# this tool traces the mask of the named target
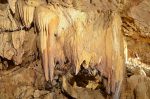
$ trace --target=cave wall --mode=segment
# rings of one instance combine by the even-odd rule
[[[53,79],[55,66],[57,62],[61,64],[61,68],[65,68],[64,67],[66,60],[73,69],[74,75],[77,75],[80,71],[82,66],[87,69],[89,68],[93,68],[97,69],[104,78],[105,78],[103,82],[107,95],[113,96],[114,99],[118,99],[122,90],[122,83],[125,85],[123,82],[126,72],[125,66],[124,53],[126,57],[126,62],[128,62],[128,58],[136,58],[144,63],[149,64],[149,17],[148,19],[149,13],[149,0],[112,0],[114,1],[106,0],[47,0],[49,4],[44,0],[17,0],[19,1],[14,0],[11,2],[9,0],[9,4],[1,6],[0,23],[0,57],[4,66],[9,67],[10,61],[14,65],[25,66],[30,63],[38,59],[42,60],[42,56],[51,58],[45,58],[42,63],[50,62],[49,66],[42,64],[44,67],[39,69],[45,70],[45,74],[48,78]],[[58,26],[53,26],[58,22],[51,20],[52,15],[54,15],[54,19],[58,17],[59,21]],[[51,53],[43,53],[42,50],[47,50],[51,50]],[[124,48],[126,48],[126,52],[124,52]],[[14,6],[16,2],[16,9]],[[5,3],[2,0],[1,3]],[[45,36],[41,36],[42,33]],[[146,73],[149,74],[148,70]]]
[[[112,13],[110,8],[103,12],[103,8],[97,7],[90,8],[86,8],[86,6],[82,6],[84,7],[77,10],[73,8],[65,8],[57,6],[49,5],[48,5],[47,9],[43,7],[39,8],[40,9],[37,8],[35,13],[39,13],[35,16],[36,21],[35,24],[37,25],[39,33],[43,34],[43,38],[41,38],[41,45],[42,47],[44,43],[46,47],[40,49],[42,50],[48,50],[47,41],[43,40],[49,36],[45,36],[47,32],[52,33],[48,31],[43,31],[42,28],[44,29],[44,25],[42,24],[48,25],[44,23],[40,23],[41,19],[40,21],[41,16],[46,19],[47,15],[40,13],[42,10],[46,12],[48,11],[48,8],[56,13],[52,13],[53,14],[57,13],[56,14],[60,19],[60,24],[59,24],[55,33],[56,37],[50,38],[53,39],[54,45],[49,47],[50,50],[57,49],[52,52],[56,54],[51,54],[47,56],[47,52],[43,52],[44,62],[43,67],[51,69],[45,73],[47,79],[48,78],[49,78],[47,75],[52,72],[54,71],[54,66],[51,65],[54,63],[50,63],[50,67],[48,67],[49,63],[47,66],[47,61],[52,61],[48,59],[45,59],[45,57],[51,57],[55,59],[56,61],[65,62],[66,57],[75,70],[75,74],[76,74],[80,71],[81,65],[85,65],[85,68],[92,67],[96,68],[102,73],[100,74],[104,76],[109,80],[106,80],[105,86],[107,91],[109,94],[113,93],[113,95],[116,91],[121,89],[117,88],[120,86],[123,79],[123,72],[124,68],[123,57],[124,59],[123,50],[123,37],[121,33],[121,19],[118,13],[113,12]],[[51,79],[53,77],[52,74],[49,75]],[[38,25],[36,22],[39,21]],[[54,35],[53,32],[52,35]],[[51,27],[54,28],[56,27]]]
[[[55,61],[57,61],[63,65],[67,58],[70,64],[74,69],[75,74],[78,74],[82,64],[86,68],[92,67],[97,69],[102,73],[100,74],[107,79],[104,85],[106,88],[108,94],[115,93],[119,94],[118,92],[120,89],[121,83],[123,79],[123,73],[124,67],[123,58],[124,58],[122,46],[123,44],[123,38],[121,34],[121,18],[118,12],[113,11],[114,7],[110,2],[106,1],[96,1],[90,2],[82,1],[77,1],[74,8],[70,6],[63,7],[64,5],[59,1],[59,6],[55,3],[47,5],[45,1],[28,1],[18,0],[16,3],[15,13],[13,7],[10,6],[10,8],[5,16],[8,15],[7,19],[13,24],[15,24],[15,27],[9,24],[5,21],[2,21],[2,30],[6,32],[6,31],[10,31],[7,33],[1,33],[2,37],[4,35],[1,40],[4,42],[1,48],[1,57],[13,61],[15,65],[19,65],[29,61],[30,62],[36,58],[36,38],[41,38],[37,44],[39,49],[41,49],[39,54],[45,57],[47,56],[51,58],[44,58],[43,62],[43,66],[45,71],[45,77],[48,77],[49,73],[52,81],[53,76]],[[55,32],[51,32],[53,28],[55,28],[51,22],[51,19],[47,19],[49,25],[48,26],[44,19],[53,16],[45,13],[51,13],[53,10],[60,20],[59,24]],[[51,51],[51,52],[42,53],[42,49],[46,50],[47,49]],[[16,14],[10,19],[11,15],[10,10]],[[54,44],[49,46],[47,42],[53,43]],[[50,62],[48,68],[46,61]],[[32,28],[32,26],[36,31],[35,34]],[[105,9],[107,5],[111,6]],[[44,25],[49,27],[45,29]],[[45,43],[46,47],[42,48]],[[14,5],[15,1],[11,4]],[[44,36],[42,38],[42,32]],[[43,41],[47,39],[49,41]],[[3,45],[7,45],[5,48]],[[9,43],[4,44],[8,41]],[[71,2],[69,5],[73,4]],[[4,38],[6,34],[6,39]],[[33,26],[33,21],[34,23],[34,27]],[[48,35],[45,33],[49,33]],[[101,6],[97,5],[100,4]],[[15,31],[17,32],[10,32]]]

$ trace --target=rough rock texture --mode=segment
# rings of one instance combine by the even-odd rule
[[[126,91],[123,93],[125,94],[126,98],[134,99],[142,99],[140,98],[145,99],[149,99],[150,97],[150,87],[149,82],[150,84],[150,78],[142,75],[135,75],[131,76],[131,77],[127,79],[126,86]],[[122,96],[122,99],[124,99],[125,97],[123,98]]]
[[[11,11],[9,11],[9,6],[6,4],[0,4],[1,8],[0,9],[0,14],[1,12],[0,17],[0,22],[1,20],[0,25],[0,32],[9,31],[14,31],[19,29],[19,28],[16,23],[15,20],[11,14]]]
[[[149,9],[150,7],[149,2],[150,4],[149,0],[142,0],[142,2],[141,2],[137,5],[132,7],[127,13],[128,14],[124,14],[122,18],[123,24],[123,32],[126,37],[126,41],[128,42],[128,57],[140,58],[141,61],[147,64],[149,64],[150,60],[149,61],[150,57],[150,45],[149,47],[150,42],[150,38],[149,23],[150,25],[149,20],[150,20],[149,17],[150,13],[149,15]]]
[[[123,60],[122,40],[121,29],[121,20],[118,14],[116,13],[112,13],[110,9],[106,11],[102,12],[96,12],[97,8],[93,8],[93,10],[88,9],[88,11],[84,9],[77,10],[72,8],[68,9],[69,8],[57,7],[58,6],[53,7],[53,5],[48,5],[47,9],[43,7],[39,8],[37,7],[35,13],[38,13],[35,17],[36,20],[35,23],[39,29],[41,36],[41,48],[44,59],[44,66],[48,71],[48,64],[49,66],[51,80],[53,79],[52,77],[54,69],[54,63],[54,59],[59,62],[65,62],[65,57],[69,61],[72,66],[74,66],[76,75],[80,70],[80,67],[84,62],[87,69],[89,66],[97,68],[101,73],[101,74],[107,78],[108,78],[108,81],[106,85],[108,93],[114,93],[116,88],[116,86],[120,86],[123,76],[123,67],[124,69]],[[52,10],[56,12],[49,15],[49,16],[52,19],[46,19],[50,21],[49,22],[48,24],[43,20],[47,18],[48,18],[48,15],[42,12],[43,10],[47,13],[48,13],[48,9],[50,14]],[[56,17],[54,14],[58,15],[59,19],[60,19],[58,27],[55,26]],[[46,79],[49,74],[47,70],[46,74]],[[54,35],[55,31],[57,32],[55,37]],[[58,30],[53,30],[55,29],[53,28],[58,28]],[[40,22],[37,25],[36,22]],[[52,27],[50,24],[52,24],[53,23]],[[45,28],[45,31],[41,31],[44,30]],[[92,11],[94,10],[95,12]],[[42,17],[43,19],[40,18]],[[45,27],[47,26],[48,28]],[[48,33],[50,34],[45,34]]]
[[[150,21],[149,17],[150,1],[148,0],[8,0],[8,4],[5,0],[0,0],[0,26],[0,99],[12,99],[16,98],[23,99],[65,99],[69,98],[83,99],[83,97],[89,99],[112,99],[110,98],[119,99],[150,99],[150,88],[149,84],[150,82],[149,78],[150,74],[150,33],[149,29]]]
[[[10,8],[13,14],[15,14],[15,5],[17,0],[7,0]]]
[[[36,34],[34,34],[33,30],[29,31],[27,31],[21,30],[23,31],[10,32],[12,33],[8,32],[4,32],[0,34],[0,41],[1,39],[0,46],[0,54],[1,58],[5,60],[9,60],[14,61],[12,62],[16,65],[18,65],[24,62],[28,62],[34,60],[36,56]]]
[[[148,83],[149,79],[149,66],[150,58],[149,59],[150,53],[149,55],[150,50],[150,46],[149,27],[149,7],[150,9],[149,2],[150,4],[149,0],[141,0],[140,2],[136,4],[137,5],[132,7],[125,12],[127,13],[122,13],[122,19],[123,25],[122,29],[124,34],[127,46],[126,47],[127,51],[126,55],[127,71],[127,76],[131,78],[127,78],[127,82],[124,85],[126,86],[124,90],[125,95],[122,96],[123,99],[126,97],[127,98],[134,98],[138,99],[142,98],[144,99],[148,99],[150,98],[149,93],[149,87]],[[148,77],[146,77],[147,75]]]

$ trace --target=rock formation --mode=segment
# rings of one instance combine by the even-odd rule
[[[84,96],[89,99],[110,98],[117,99],[128,98],[126,97],[141,99],[142,96],[146,99],[150,98],[149,94],[149,88],[147,84],[149,80],[150,71],[149,66],[150,61],[149,60],[150,43],[149,36],[149,1],[147,0],[8,0],[8,3],[0,0],[1,5],[0,10],[0,81],[4,82],[0,86],[0,98],[42,98],[46,99],[55,97],[59,99],[64,98],[83,99]],[[7,94],[7,87],[11,87]],[[12,90],[16,87],[18,88],[14,91]]]
[[[59,22],[59,18],[57,14],[56,13],[54,8],[50,8],[54,6],[50,6],[50,7],[49,9],[47,5],[43,6],[45,5],[41,6],[40,6],[35,9],[35,16],[34,14],[35,22],[34,22],[35,24],[40,37],[40,45],[41,45],[40,47],[42,55],[43,66],[44,66],[45,77],[48,82],[49,78],[49,74],[50,76],[51,81],[53,80],[54,72],[54,66],[55,68],[54,59],[54,55],[58,54],[57,53],[55,49],[56,44],[55,43],[55,33],[57,29]]]

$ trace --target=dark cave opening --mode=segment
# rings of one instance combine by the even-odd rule
[[[13,61],[11,60],[5,59],[7,58],[0,57],[0,63],[4,64],[3,65],[3,69],[5,69],[9,70],[13,68],[14,68],[15,65]]]

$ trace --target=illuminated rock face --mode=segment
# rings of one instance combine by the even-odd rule
[[[55,53],[55,39],[54,34],[58,26],[59,20],[59,19],[55,12],[54,14],[54,9],[50,9],[43,6],[39,6],[35,11],[35,23],[39,32],[40,36],[40,41],[41,47],[40,45],[41,50],[43,63],[45,75],[46,80],[48,81],[49,80],[49,76],[50,74],[50,78],[52,82],[54,71],[54,55],[58,53]]]
[[[14,15],[15,12],[15,4],[17,0],[8,0],[9,5],[11,10]]]
[[[55,63],[54,60],[59,62],[60,63],[64,63],[67,57],[67,59],[71,64],[71,66],[75,67],[75,74],[79,74],[78,73],[82,64],[85,68],[92,67],[97,68],[106,79],[106,81],[105,86],[108,93],[116,93],[116,98],[119,93],[119,92],[122,80],[123,80],[123,72],[124,68],[123,57],[123,44],[121,32],[121,21],[120,17],[117,13],[109,12],[111,11],[106,11],[98,13],[98,12],[92,10],[86,11],[82,11],[71,8],[69,9],[61,7],[50,5],[48,5],[46,9],[46,7],[37,7],[35,13],[35,23],[38,30],[41,36],[40,35],[41,41],[41,49],[43,60],[43,62],[46,79],[47,81],[49,78],[49,72],[51,81],[53,79],[53,75]],[[49,49],[51,52],[47,51],[45,51]],[[48,14],[43,14],[46,13]]]
[[[23,26],[27,27],[28,29],[30,27],[33,20],[34,8],[35,7],[26,4],[24,0],[18,0],[16,3],[16,15],[20,20]]]
[[[18,65],[24,66],[30,62],[31,62],[33,66],[34,71],[27,71],[33,73],[31,80],[33,82],[35,69],[41,70],[41,79],[40,76],[36,75],[41,80],[37,82],[44,85],[44,79],[52,81],[52,86],[55,81],[59,70],[59,75],[63,76],[63,85],[61,86],[67,93],[71,92],[71,96],[80,97],[80,92],[85,98],[84,94],[87,92],[82,92],[84,88],[89,89],[94,92],[91,88],[97,90],[100,94],[99,89],[107,95],[107,98],[113,96],[114,99],[121,98],[119,95],[120,91],[126,94],[123,98],[128,97],[128,98],[133,96],[140,99],[141,97],[148,98],[150,94],[146,94],[149,90],[147,84],[149,80],[146,76],[150,76],[149,66],[150,62],[150,39],[149,41],[150,34],[149,7],[150,9],[149,0],[0,0],[0,10],[0,77],[1,75],[1,70],[6,69],[12,69],[11,65]],[[43,69],[33,64],[34,61],[39,59],[36,43],[40,45],[40,50]],[[7,90],[12,86],[16,89],[13,83],[17,83],[15,78],[15,82],[11,81],[12,76],[10,76],[6,82],[10,82],[5,92],[13,93],[14,90],[11,92]],[[124,72],[123,51],[126,56],[125,60],[127,67],[126,76],[123,77]],[[29,82],[30,74],[29,77],[19,76],[19,77],[23,78],[22,81]],[[126,79],[123,85],[126,87],[121,90],[121,83],[123,78]],[[123,33],[126,39],[123,46],[121,33]],[[88,76],[92,76],[94,80],[89,80]],[[43,76],[42,70],[44,70],[45,78]],[[39,43],[35,40],[40,40],[40,43]],[[26,76],[26,72],[22,74]],[[39,82],[43,80],[43,84]],[[38,34],[33,31],[36,30]],[[69,82],[70,79],[74,81]],[[18,76],[15,73],[14,76]],[[1,84],[2,88],[3,88],[3,84]],[[38,63],[40,66],[41,62]],[[92,96],[97,97],[93,94]],[[18,73],[20,76],[20,71]],[[134,74],[135,76],[130,76]],[[125,52],[123,49],[124,46]],[[20,83],[20,79],[18,79]],[[20,86],[20,84],[16,85]]]
[[[15,16],[18,20],[18,22],[21,21],[21,25],[26,28],[30,28],[33,21],[35,7],[46,2],[39,0],[17,0],[15,4],[15,13],[16,11]],[[10,8],[12,6],[11,4]]]
[[[117,11],[114,11],[113,5],[107,1],[95,2],[88,2],[82,3],[76,2],[75,5],[77,7],[64,7],[64,4],[56,5],[55,3],[51,4],[42,4],[42,2],[38,2],[41,0],[17,0],[16,4],[15,13],[15,18],[18,18],[21,22],[21,24],[27,28],[30,28],[33,21],[34,21],[34,28],[38,33],[40,37],[40,50],[42,58],[44,70],[46,81],[53,80],[54,72],[54,68],[57,62],[59,62],[63,68],[66,59],[70,64],[68,65],[74,67],[74,73],[77,74],[80,70],[82,64],[84,68],[90,68],[88,67],[96,68],[101,74],[105,79],[104,84],[106,88],[108,94],[115,93],[114,98],[118,97],[119,92],[123,78],[124,63],[123,62],[123,44],[121,32],[121,26],[122,24],[120,16]],[[17,58],[15,59],[18,60],[17,64],[20,64],[22,61]],[[70,2],[66,0],[69,5],[74,4],[74,2]],[[17,46],[14,47],[18,48]]]

